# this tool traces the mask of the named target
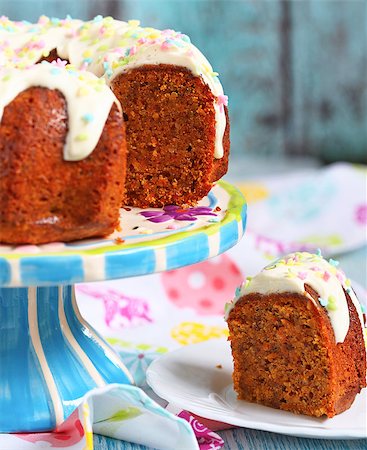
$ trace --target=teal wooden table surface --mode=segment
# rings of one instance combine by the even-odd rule
[[[367,440],[334,440],[306,439],[247,429],[235,429],[219,432],[220,436],[225,440],[224,450],[330,450],[366,450],[367,446]],[[97,435],[94,438],[95,450],[148,450],[147,447],[140,446],[135,444],[127,443]],[[178,448],[173,450],[191,450],[191,449]]]

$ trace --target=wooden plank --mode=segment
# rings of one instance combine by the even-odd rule
[[[363,1],[342,1],[322,2],[314,0],[308,2],[299,2],[293,5],[293,21],[294,25],[293,44],[294,79],[294,100],[296,148],[320,157],[327,161],[342,159],[357,160],[367,162],[367,3]]]
[[[9,17],[13,20],[27,20],[31,22],[36,22],[41,15],[45,15],[62,18],[69,14],[73,17],[83,18],[84,19],[88,18],[88,3],[84,1],[73,1],[69,0],[61,1],[43,1],[37,2],[30,0],[9,0],[1,2],[0,15],[4,15]]]

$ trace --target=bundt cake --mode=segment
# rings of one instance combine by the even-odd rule
[[[225,174],[228,165],[229,131],[227,100],[217,76],[206,59],[185,35],[174,31],[140,27],[139,21],[124,22],[98,16],[92,21],[84,22],[68,18],[61,20],[42,16],[36,24],[11,21],[4,17],[0,18],[0,190],[0,241],[7,243],[41,243],[54,240],[67,240],[110,233],[118,220],[116,208],[125,188],[124,204],[141,207],[158,207],[169,204],[182,206],[194,204],[209,192],[213,182]],[[73,85],[82,83],[84,77],[90,81],[94,74],[95,88]],[[98,93],[98,99],[88,95],[90,90]],[[52,68],[46,63],[54,60]],[[75,87],[69,91],[68,82]]]
[[[234,364],[233,383],[239,399],[301,414],[332,417],[348,409],[352,404],[356,396],[366,385],[366,358],[365,331],[361,307],[346,275],[337,268],[337,262],[333,260],[325,261],[320,254],[292,253],[269,265],[253,278],[249,278],[239,289],[233,302],[228,304],[226,314]]]

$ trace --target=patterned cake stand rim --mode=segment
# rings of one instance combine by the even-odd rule
[[[123,228],[126,222],[132,224],[142,222],[152,227],[151,234],[130,235],[129,230],[118,233],[111,237],[67,243],[57,243],[41,246],[0,247],[0,286],[7,287],[49,286],[132,277],[170,270],[200,262],[224,252],[236,244],[242,237],[246,227],[247,207],[244,197],[234,186],[222,180],[215,184],[210,193],[198,204],[217,212],[215,217],[198,216],[196,223],[173,220],[175,226],[168,227],[164,222],[159,224],[151,222],[141,214],[144,210],[133,208],[124,208],[121,223]],[[156,210],[160,215],[162,210]]]

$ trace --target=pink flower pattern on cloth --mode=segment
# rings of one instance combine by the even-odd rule
[[[217,434],[210,430],[198,420],[187,411],[181,411],[178,416],[188,421],[193,429],[198,441],[200,446],[200,450],[219,450],[224,444],[223,439]]]
[[[233,260],[226,255],[222,254],[213,259],[177,270],[161,273],[162,284],[169,299],[177,308],[193,308],[199,316],[218,315],[223,315],[225,299],[231,299],[236,288],[243,281],[243,276],[239,268]]]

